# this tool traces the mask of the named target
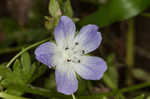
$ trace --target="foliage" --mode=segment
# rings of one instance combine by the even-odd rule
[[[1,81],[1,85],[7,89],[5,91],[8,93],[16,95],[22,95],[24,92],[24,86],[27,86],[37,78],[39,77],[45,72],[46,68],[46,67],[42,65],[40,66],[39,64],[35,63],[31,64],[30,56],[29,53],[25,52],[23,55],[22,53],[21,60],[19,60],[17,59],[13,65],[12,70],[4,65],[2,64],[0,67],[0,75],[2,76],[3,80]]]
[[[82,26],[84,24],[86,24],[90,23],[100,25],[98,26],[103,27],[118,21],[124,20],[128,19],[137,15],[147,8],[150,4],[150,1],[148,0],[109,0],[107,3],[101,6],[100,7],[97,11],[90,15],[84,18],[81,22]]]

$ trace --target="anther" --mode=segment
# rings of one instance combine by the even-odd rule
[[[80,43],[76,42],[75,41],[75,45],[78,45]]]
[[[66,47],[65,50],[68,50],[70,48]]]
[[[78,64],[79,63],[82,61],[78,60]]]
[[[86,51],[82,50],[82,54],[86,53],[84,52]]]
[[[67,62],[71,62],[71,59],[67,59]]]

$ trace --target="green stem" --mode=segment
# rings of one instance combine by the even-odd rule
[[[150,18],[150,13],[142,13],[141,16],[142,16]]]
[[[47,89],[37,87],[29,86],[25,86],[23,87],[25,92],[27,93],[36,94],[48,97],[50,98],[55,97],[60,97],[60,98],[64,97],[65,99],[69,99],[72,97],[64,95],[53,91],[51,91]],[[94,95],[94,96],[98,96],[98,97],[103,95],[108,96],[113,96],[119,93],[123,93],[135,91],[136,90],[137,91],[139,89],[144,88],[150,86],[150,82],[146,82],[148,83],[144,83],[135,85],[125,88],[123,88],[119,90],[115,90],[111,92],[102,93]],[[82,97],[92,97],[93,95],[89,96],[79,96],[77,99],[82,99]],[[73,99],[75,99],[77,98],[74,98],[72,95]]]
[[[126,51],[127,49],[126,58],[126,64],[130,67],[132,67],[134,64],[134,20],[129,20],[129,26],[127,36],[126,40],[127,38],[127,42],[126,45],[127,43],[126,48],[127,48]]]
[[[41,44],[49,40],[50,39],[45,39],[45,40],[35,43],[29,46],[21,51],[15,56],[10,60],[6,66],[7,67],[8,67],[21,55],[28,50]]]
[[[134,91],[142,88],[150,86],[150,82],[145,82],[147,83],[138,84],[130,87],[124,88],[118,91],[118,92],[123,93]]]
[[[94,99],[101,99],[98,97],[105,96],[115,96],[117,94],[122,93],[131,92],[136,90],[137,91],[139,89],[144,88],[150,86],[150,82],[146,82],[148,83],[144,83],[135,85],[125,88],[123,88],[119,90],[115,90],[111,92],[102,93],[89,96],[80,96],[76,99],[80,99],[87,98],[89,99],[94,97]]]
[[[50,98],[57,97],[68,99],[72,98],[70,97],[72,96],[67,96],[56,92],[54,91],[49,90],[44,88],[35,87],[30,85],[26,86],[23,86],[24,91],[27,93],[35,94],[48,97]]]
[[[0,92],[0,96],[1,98],[10,99],[29,99],[31,98],[27,98],[16,96],[15,96],[2,92]]]
[[[24,86],[24,91],[28,93],[36,94],[44,96],[51,97],[53,96],[53,94],[50,90],[42,88],[31,86]]]
[[[134,31],[135,33],[134,28],[134,21],[132,18],[130,21],[129,19],[128,30],[126,40],[127,40],[126,43],[126,63],[128,67],[128,68],[126,72],[127,72],[127,80],[126,80],[128,85],[132,84],[131,72],[134,65],[134,33],[135,35]]]
[[[76,99],[75,95],[73,94],[72,93],[72,98],[75,99]]]

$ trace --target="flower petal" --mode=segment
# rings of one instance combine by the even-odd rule
[[[56,28],[55,27],[54,35],[55,33],[55,38],[56,42],[58,45],[62,45],[67,43],[67,41],[71,41],[73,39],[76,29],[75,25],[72,20],[68,17],[66,16],[62,16],[60,19],[60,21]]]
[[[54,53],[56,46],[55,44],[50,42],[45,42],[47,43],[42,44],[38,47],[37,47],[35,51],[36,59],[46,65],[50,68],[50,67],[54,66],[53,61],[53,57],[55,53]]]
[[[104,73],[107,69],[107,67],[106,63],[103,59],[99,57],[89,56],[83,56],[81,57],[81,61],[78,65],[77,63],[76,66],[74,66],[75,71],[83,78],[87,80],[97,80],[101,79]]]
[[[75,72],[72,70],[74,69],[72,69],[67,66],[62,66],[64,67],[58,66],[56,68],[55,74],[56,78],[57,88],[58,92],[65,93],[63,94],[69,95],[75,92],[76,92],[76,91],[78,87],[78,81],[77,81]]]
[[[96,49],[100,44],[102,40],[101,34],[102,33],[98,32],[98,27],[95,25],[90,25],[92,24],[88,25],[87,25],[82,28],[79,33],[75,39],[75,42],[79,42],[79,43],[83,50],[85,50],[85,54],[90,52]]]

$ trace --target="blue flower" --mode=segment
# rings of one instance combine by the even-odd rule
[[[93,51],[98,48],[102,40],[101,34],[102,33],[98,32],[98,27],[95,25],[90,24],[85,26],[81,29],[77,35],[75,34],[76,30],[75,24],[73,22],[70,18],[66,16],[62,16],[59,23],[56,27],[54,32],[56,43],[56,44],[52,42],[47,42],[39,46],[35,51],[36,59],[46,65],[50,68],[55,66],[56,68],[55,74],[58,92],[65,93],[63,94],[69,95],[77,91],[78,87],[78,81],[76,77],[76,74],[80,75],[83,79],[90,80],[98,80],[102,78],[105,71],[106,71],[107,67],[106,63],[102,58],[94,56],[89,56],[87,55],[88,53]]]

